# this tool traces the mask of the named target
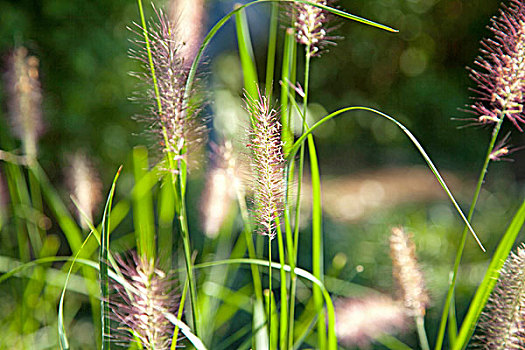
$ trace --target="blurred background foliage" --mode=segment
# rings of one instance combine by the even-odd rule
[[[349,12],[400,29],[398,34],[388,33],[349,21],[339,21],[332,34],[343,37],[328,52],[312,61],[310,95],[312,115],[316,118],[343,106],[360,105],[374,107],[395,117],[411,129],[440,169],[445,169],[464,208],[468,205],[489,139],[490,129],[469,125],[470,121],[450,118],[470,118],[469,114],[458,109],[469,103],[471,81],[464,67],[473,65],[482,38],[489,35],[487,25],[499,6],[500,0],[341,0],[337,5]],[[22,45],[39,58],[43,93],[45,129],[39,145],[39,160],[51,179],[67,198],[63,170],[67,165],[67,155],[80,148],[94,158],[106,191],[118,166],[123,163],[128,169],[119,183],[120,195],[128,192],[132,183],[129,154],[134,145],[150,143],[143,130],[144,124],[137,123],[132,117],[145,112],[138,104],[130,103],[129,98],[138,87],[136,80],[128,74],[141,68],[128,57],[129,39],[135,35],[125,28],[138,19],[137,3],[131,0],[91,1],[47,0],[0,0],[0,55],[5,58],[14,47]],[[429,337],[433,339],[452,262],[462,225],[447,199],[438,195],[415,203],[408,198],[392,206],[373,205],[370,213],[344,219],[328,217],[325,223],[325,258],[328,271],[335,256],[347,262],[340,275],[353,282],[371,286],[385,292],[392,290],[391,267],[389,262],[387,237],[391,226],[404,224],[414,235],[433,298],[433,307],[429,311]],[[323,178],[328,182],[342,177],[365,176],[369,172],[424,164],[420,156],[402,133],[386,122],[364,112],[337,119],[319,130],[317,143]],[[230,135],[228,117],[242,112],[236,104],[242,88],[242,73],[239,69],[234,28],[230,25],[219,34],[206,53],[206,63],[201,66],[201,82],[211,102],[205,110],[217,130],[212,139],[220,133]],[[500,162],[491,165],[474,224],[490,253],[508,223],[524,193],[520,182],[525,176],[525,155],[519,152],[511,156],[516,162]],[[458,286],[459,314],[465,308],[473,289],[481,279],[487,256],[480,253],[473,243],[469,241]],[[259,72],[264,73],[268,6],[262,5],[249,11],[248,15]],[[234,1],[207,0],[207,27],[232,9]],[[0,96],[2,108],[0,119],[1,138],[9,137],[4,86]],[[198,198],[191,204],[194,230],[199,230]],[[511,144],[518,146],[525,144],[525,139],[513,130]],[[199,193],[204,180],[197,175],[191,192]],[[309,267],[309,248],[305,248],[301,266]],[[354,198],[342,206],[355,211]],[[305,234],[301,243],[308,246],[309,236]],[[5,71],[5,60],[1,60],[2,72]],[[203,242],[195,239],[196,248]]]

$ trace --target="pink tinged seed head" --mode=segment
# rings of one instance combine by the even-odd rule
[[[250,141],[247,146],[251,151],[250,157],[251,161],[252,185],[254,196],[253,201],[255,222],[257,226],[257,232],[273,238],[276,229],[275,220],[280,219],[284,208],[284,169],[285,161],[283,155],[283,144],[281,140],[281,127],[279,115],[271,106],[270,100],[259,92],[258,100],[245,96],[246,108],[252,119],[252,127],[250,131]]]
[[[525,349],[525,246],[522,244],[518,249],[516,253],[511,252],[500,272],[499,277],[493,290],[483,311],[475,333],[472,342],[475,348],[491,350],[496,349]]]
[[[33,56],[28,56],[27,48],[21,47],[14,50],[8,59],[8,69],[6,73],[7,89],[7,98],[9,110],[9,114],[15,133],[22,142],[25,154],[31,159],[36,157],[37,149],[37,142],[39,137],[43,131],[42,112],[42,95],[38,69],[39,63],[38,59]]]
[[[491,39],[486,39],[481,42],[481,56],[476,59],[475,63],[480,70],[469,69],[471,78],[476,82],[477,86],[474,90],[478,95],[475,103],[470,106],[478,116],[478,122],[482,124],[494,124],[506,117],[512,122],[519,131],[523,131],[520,124],[525,122],[523,107],[525,86],[525,4],[520,0],[511,0],[510,6],[501,8],[499,17],[493,17],[490,29],[495,36]]]
[[[327,35],[330,30],[326,26],[330,19],[327,11],[318,7],[300,3],[296,3],[292,12],[294,19],[294,24],[296,31],[296,41],[301,44],[306,45],[309,50],[306,55],[313,56],[320,55],[324,48],[329,44],[335,45],[331,40],[336,38]],[[310,2],[322,5],[327,6],[330,1],[324,0],[313,0]]]
[[[176,36],[176,27],[162,11],[155,9],[157,16],[157,22],[150,25],[148,31],[151,53],[151,61],[154,71],[154,79],[152,72],[146,44],[142,38],[136,41],[141,50],[131,52],[131,56],[143,62],[145,73],[137,75],[150,87],[145,98],[149,104],[152,117],[142,118],[149,122],[163,152],[168,154],[172,161],[176,163],[182,160],[187,160],[187,153],[203,140],[204,128],[197,119],[200,109],[193,101],[189,101],[186,85],[188,77],[188,68],[184,62],[185,58],[181,53],[182,45]],[[142,27],[138,26],[139,30],[136,35],[142,36]]]
[[[126,259],[119,256],[116,257],[120,269],[126,281],[127,286],[114,281],[112,285],[116,292],[111,298],[110,303],[113,317],[119,324],[114,336],[118,342],[125,344],[132,342],[140,342],[143,348],[149,350],[167,350],[171,348],[171,340],[174,328],[173,324],[166,317],[166,313],[174,314],[178,308],[178,297],[175,292],[173,278],[156,267],[154,263],[133,253],[131,258]]]

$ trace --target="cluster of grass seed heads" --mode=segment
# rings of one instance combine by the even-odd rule
[[[494,124],[506,117],[513,123],[518,130],[522,131],[520,124],[525,122],[523,107],[525,87],[525,3],[521,0],[511,0],[510,5],[502,8],[499,16],[492,19],[490,29],[495,36],[491,39],[482,40],[481,56],[476,59],[475,63],[481,70],[470,69],[470,75],[477,85],[475,91],[478,95],[477,100],[471,107],[472,111],[478,115],[478,122],[482,124]]]
[[[393,268],[393,275],[398,288],[400,299],[403,301],[405,308],[409,315],[416,317],[421,317],[425,315],[426,309],[429,303],[429,298],[425,286],[424,278],[419,266],[416,256],[415,249],[415,245],[409,235],[401,228],[396,227],[392,229],[390,240],[390,251]]]
[[[306,45],[309,50],[307,54],[311,56],[315,56],[320,54],[325,46],[329,43],[328,39],[329,39],[326,27],[329,17],[327,11],[315,6],[297,3],[294,7],[294,24],[296,31],[296,40],[298,43]],[[311,2],[321,5],[327,6],[328,2],[327,0],[312,0]]]
[[[15,50],[8,59],[8,69],[6,73],[7,91],[7,98],[10,118],[14,129],[14,133],[22,140],[25,155],[34,158],[37,152],[37,142],[39,137],[43,130],[42,113],[41,105],[42,103],[42,95],[38,69],[39,63],[38,59],[33,56],[29,56],[26,48],[20,47]]]
[[[275,222],[276,218],[280,219],[284,208],[284,196],[285,190],[283,144],[281,140],[281,127],[279,115],[276,110],[272,108],[269,98],[259,92],[259,99],[254,99],[249,96],[245,97],[246,108],[251,117],[252,125],[248,147],[251,151],[250,155],[252,174],[254,215],[258,234],[268,235],[271,239],[275,234]]]
[[[495,287],[491,294],[479,321],[476,332],[473,338],[472,348],[483,349],[525,349],[525,245],[521,244],[516,253],[511,252],[502,269]]]
[[[183,45],[177,38],[177,28],[162,11],[155,9],[158,21],[150,25],[148,30],[150,54],[148,52],[148,46],[144,39],[138,39],[137,44],[142,48],[137,51],[131,49],[131,56],[141,61],[144,65],[145,73],[136,74],[149,86],[146,99],[150,105],[152,117],[143,118],[151,123],[151,128],[154,132],[163,151],[176,163],[182,160],[187,160],[186,156],[190,148],[201,142],[204,131],[204,127],[198,122],[197,117],[200,111],[198,107],[190,101],[186,90],[189,68],[185,63],[185,59],[181,52]],[[140,30],[135,33],[139,36],[143,36],[143,28],[137,25]]]
[[[173,279],[155,266],[154,262],[133,254],[131,259],[127,261],[121,257],[117,257],[120,269],[126,280],[126,286],[116,282],[112,284],[116,294],[112,296],[111,305],[114,317],[119,324],[115,337],[124,344],[139,340],[141,347],[148,350],[165,350],[170,349],[174,325],[166,318],[165,313],[175,314],[178,306],[178,299],[173,284]]]

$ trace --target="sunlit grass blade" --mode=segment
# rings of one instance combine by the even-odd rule
[[[296,44],[294,31],[293,28],[288,28],[285,33],[281,79],[281,96],[280,100],[281,106],[281,113],[282,135],[283,147],[284,155],[287,156],[293,144],[293,134],[291,120],[292,111],[289,107],[289,101],[288,103],[289,93],[293,98],[295,91],[290,88],[289,84],[293,83],[295,79],[292,78],[293,70],[292,66],[295,61]]]
[[[159,266],[165,271],[169,271],[172,267],[173,241],[173,224],[175,217],[175,202],[173,190],[169,183],[169,178],[165,177],[160,190],[160,195],[158,201],[158,246],[163,248],[159,249],[158,256]]]
[[[302,144],[308,136],[320,126],[329,120],[346,112],[360,110],[371,112],[392,122],[404,132],[408,137],[420,153],[434,175],[452,203],[454,207],[484,253],[486,251],[480,240],[469,222],[460,207],[441,175],[422,146],[412,133],[402,124],[392,117],[384,113],[368,107],[356,106],[340,109],[321,119],[306,131],[294,144],[287,159],[293,159]]]
[[[155,246],[155,235],[153,205],[153,200],[148,180],[157,183],[157,178],[153,177],[148,171],[149,167],[147,149],[143,146],[138,146],[133,149],[133,163],[135,182],[136,184],[133,190],[132,200],[133,206],[133,216],[136,235],[138,252],[139,256],[154,260],[156,255]],[[148,179],[144,179],[147,175]]]
[[[312,187],[312,267],[313,275],[321,281],[323,281],[323,246],[322,225],[321,182],[319,168],[315,143],[311,134],[308,136],[308,146],[310,158],[311,177]],[[321,290],[314,286],[313,291],[313,296],[317,314],[318,314],[317,328],[319,347],[324,349],[326,341],[326,329],[323,304]]]
[[[455,344],[453,348],[455,350],[463,349],[467,346],[468,342],[474,331],[476,324],[485,305],[496,283],[502,267],[517,237],[525,222],[525,200],[514,217],[498,246],[493,256],[486,273],[471,302],[466,315],[463,321]]]
[[[66,330],[64,324],[64,303],[65,295],[73,268],[74,265],[80,254],[82,249],[89,240],[93,234],[90,233],[86,238],[72,260],[68,271],[66,277],[62,290],[61,295],[59,300],[58,315],[57,323],[59,344],[61,350],[69,350],[69,342],[67,338]]]
[[[252,46],[250,33],[245,11],[238,11],[235,16],[236,31],[237,35],[238,47],[244,79],[244,87],[248,95],[252,98],[257,98],[258,94],[257,88],[258,82],[257,72],[255,59]]]
[[[110,221],[109,214],[111,210],[113,198],[117,181],[123,167],[120,167],[115,176],[107,199],[103,215],[102,221],[101,242],[99,258],[99,280],[100,286],[101,308],[102,345],[102,350],[110,350],[110,318],[109,295],[109,276],[108,272],[109,268],[108,264],[109,258],[109,243]]]
[[[267,56],[266,75],[266,82],[265,87],[269,99],[272,100],[273,85],[275,62],[276,49],[277,41],[277,35],[278,19],[279,7],[277,2],[273,2],[271,5],[270,21],[269,25],[268,40]]]

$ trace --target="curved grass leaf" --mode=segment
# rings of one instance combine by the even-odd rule
[[[114,178],[106,203],[103,215],[102,223],[101,242],[99,258],[99,277],[101,296],[101,316],[102,338],[102,350],[110,349],[110,330],[109,287],[109,273],[108,275],[109,268],[108,263],[109,259],[109,242],[110,222],[109,213],[111,209],[114,194],[117,181],[122,169],[122,166],[120,166]]]
[[[459,206],[452,193],[449,189],[441,175],[422,146],[412,133],[402,124],[392,117],[384,113],[368,107],[356,106],[339,109],[323,118],[311,127],[302,135],[297,140],[292,147],[288,156],[288,161],[294,158],[301,145],[309,135],[319,127],[329,120],[346,112],[355,111],[357,110],[368,111],[380,116],[392,122],[404,132],[412,142],[418,150],[443,189],[453,204],[456,210],[466,225],[483,252],[487,252],[486,251],[480,240]]]

